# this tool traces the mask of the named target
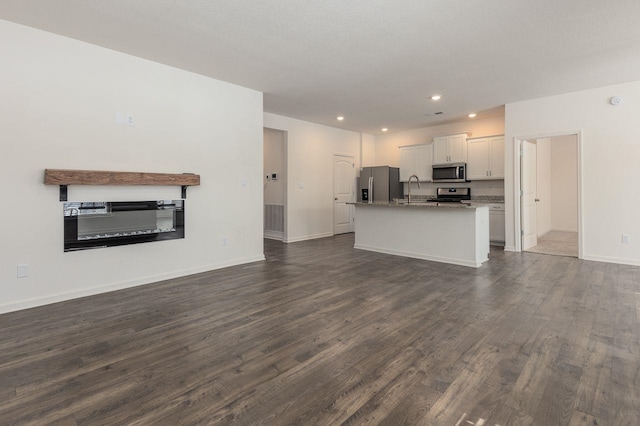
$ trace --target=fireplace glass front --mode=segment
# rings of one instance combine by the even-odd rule
[[[159,200],[155,201],[99,202],[64,202],[64,251],[72,251],[113,246],[184,238],[184,200]]]

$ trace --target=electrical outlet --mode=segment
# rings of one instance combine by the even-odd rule
[[[17,278],[23,278],[28,277],[28,264],[19,264],[21,265],[17,265]]]
[[[248,181],[247,180],[243,178],[240,182],[240,186],[243,188],[247,188],[248,184]]]
[[[227,237],[223,237],[221,240],[221,246],[227,246],[229,245],[229,241]]]
[[[135,120],[133,115],[131,114],[127,114],[126,116],[126,120],[125,124],[130,126],[134,126],[135,124]]]
[[[630,235],[628,234],[622,234],[622,243],[630,243]]]

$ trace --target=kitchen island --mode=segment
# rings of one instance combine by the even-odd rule
[[[489,251],[489,210],[487,206],[472,206],[460,203],[388,204],[377,204],[355,203],[355,243],[354,248],[408,257],[479,268],[488,259]]]

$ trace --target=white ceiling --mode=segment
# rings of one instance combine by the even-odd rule
[[[501,112],[506,103],[640,79],[640,1],[632,0],[189,0],[0,0],[0,19],[12,21],[170,65],[264,92],[264,111],[341,128],[377,134],[386,126],[391,132],[462,119],[470,112],[479,112],[478,117]],[[428,98],[435,92],[444,96],[437,104]],[[443,116],[428,117],[424,114],[443,111]],[[347,117],[342,123],[335,120],[337,114]]]

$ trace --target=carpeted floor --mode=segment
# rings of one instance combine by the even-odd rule
[[[538,238],[537,245],[528,249],[527,251],[536,253],[574,257],[578,257],[578,236],[577,232],[551,231],[546,234]]]

